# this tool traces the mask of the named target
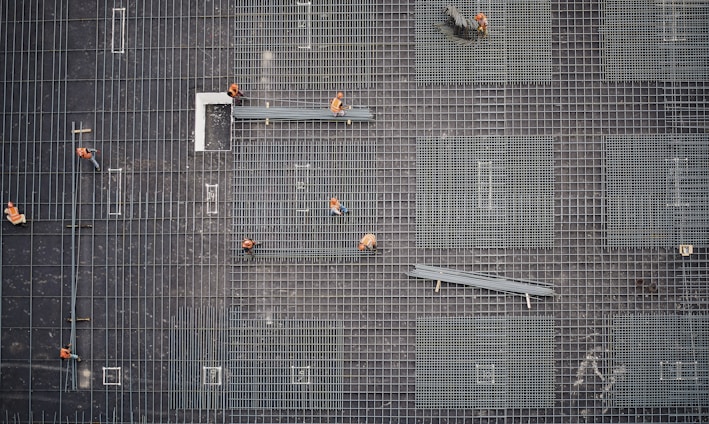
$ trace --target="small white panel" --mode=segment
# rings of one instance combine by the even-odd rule
[[[206,112],[206,104],[232,104],[232,98],[224,92],[219,92],[217,93],[196,93],[195,98],[195,151],[205,151],[205,134]]]

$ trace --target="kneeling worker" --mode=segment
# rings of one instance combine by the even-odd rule
[[[377,251],[377,240],[375,234],[368,233],[363,236],[358,245],[358,249],[362,251],[366,249],[372,251]]]
[[[344,95],[342,92],[338,92],[336,96],[331,100],[330,105],[330,110],[334,115],[336,117],[346,115],[346,110],[350,107],[345,107],[343,101]]]
[[[7,207],[4,211],[8,220],[14,225],[26,224],[26,218],[24,214],[20,214],[18,209],[12,202],[8,202]]]

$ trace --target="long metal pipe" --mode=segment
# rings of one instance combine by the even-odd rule
[[[537,296],[553,296],[555,293],[553,288],[548,285],[531,284],[499,277],[456,270],[426,266],[415,265],[416,269],[406,274],[410,276],[434,280],[439,280],[451,283],[472,286],[481,288],[509,293],[526,294]]]

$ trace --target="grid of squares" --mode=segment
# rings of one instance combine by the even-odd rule
[[[608,247],[607,136],[706,134],[707,79],[607,79],[603,27],[607,4],[597,0],[549,1],[530,15],[548,23],[550,58],[541,41],[530,60],[538,67],[532,74],[521,59],[523,79],[505,84],[500,76],[454,84],[417,81],[417,4],[406,0],[331,5],[330,22],[349,20],[347,14],[369,18],[343,25],[344,32],[355,35],[354,26],[365,27],[362,40],[329,49],[314,72],[289,61],[276,44],[271,57],[248,43],[270,47],[285,22],[308,28],[295,14],[306,2],[272,2],[253,6],[228,0],[82,1],[20,0],[0,4],[2,133],[0,185],[4,199],[16,201],[31,223],[26,228],[1,225],[0,422],[366,422],[467,423],[472,419],[492,423],[594,421],[702,422],[709,414],[708,406],[699,403],[640,407],[610,402],[618,393],[613,318],[632,311],[665,319],[669,312],[685,316],[706,312],[709,258],[699,242],[690,256],[681,256],[676,245]],[[226,387],[232,367],[223,367],[223,386],[204,386],[201,362],[190,373],[201,385],[193,390],[170,390],[171,318],[187,308],[225,310],[235,305],[242,320],[342,323],[342,404],[337,409],[177,408],[173,400],[208,399],[208,391]],[[550,136],[553,156],[553,245],[546,247],[421,247],[417,245],[417,139]],[[238,156],[244,145],[271,145],[274,158],[282,158],[280,143],[296,158],[305,139],[313,146],[366,145],[369,173],[366,202],[354,209],[367,213],[367,229],[380,237],[380,253],[356,260],[283,258],[243,261],[234,242],[245,230],[234,217]],[[416,408],[416,320],[467,317],[525,317],[531,314],[554,317],[554,406],[543,408]],[[297,122],[232,124],[233,152],[194,152],[194,93],[223,91],[234,81],[242,84],[250,105],[324,109],[336,91],[344,91],[349,104],[366,106],[376,113],[373,122],[334,125]],[[447,283],[411,278],[405,274],[417,263],[555,284],[558,296],[526,304],[524,298]],[[99,148],[100,174],[74,156],[71,123],[92,129],[75,142]],[[74,347],[84,360],[77,367],[74,392],[55,350],[75,336]],[[537,3],[509,2],[474,6],[490,11],[489,20],[507,31],[510,27],[500,8]],[[308,364],[283,366],[283,380],[304,390]],[[682,373],[693,361],[662,358],[663,375]],[[354,65],[354,76],[324,70],[334,57]],[[121,368],[121,386],[104,386],[102,368]],[[496,368],[483,364],[474,373],[482,384],[497,382]],[[258,10],[265,30],[242,36],[255,22],[244,10]],[[295,48],[304,44],[302,35],[291,33],[281,37]],[[698,13],[687,20],[706,29],[706,14]],[[278,64],[276,73],[262,73],[263,59]],[[125,8],[125,28],[115,20],[113,10]],[[72,311],[90,321],[66,322]],[[545,78],[549,59],[552,77],[542,85],[535,80]],[[270,150],[263,149],[259,163],[269,163]],[[222,324],[207,324],[204,332],[224,329]],[[703,46],[687,44],[687,51],[703,53]],[[491,27],[490,44],[512,44],[495,38]],[[294,15],[278,15],[286,6]],[[534,34],[546,39],[546,27]],[[239,402],[247,396],[235,390]]]

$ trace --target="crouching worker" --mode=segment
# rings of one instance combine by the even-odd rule
[[[341,203],[336,197],[332,197],[329,202],[330,208],[330,215],[332,216],[336,215],[338,216],[342,216],[349,213],[349,210],[343,205]]]
[[[242,241],[242,247],[244,254],[251,256],[253,255],[253,248],[260,243],[256,242],[253,240],[249,238],[244,237]]]
[[[7,202],[7,208],[3,211],[6,215],[7,220],[11,222],[14,225],[26,225],[26,218],[24,214],[20,214],[18,208],[11,202]]]
[[[331,100],[330,105],[330,110],[335,117],[340,117],[346,115],[346,110],[350,107],[346,107],[343,102],[344,95],[342,92],[338,92],[335,97]]]
[[[361,251],[367,250],[372,251],[377,251],[377,240],[375,234],[368,233],[363,236],[359,243],[358,248]]]
[[[60,357],[62,360],[66,360],[70,359],[75,360],[78,362],[81,362],[81,358],[77,355],[71,352],[71,344],[66,344],[65,346],[60,349]]]

